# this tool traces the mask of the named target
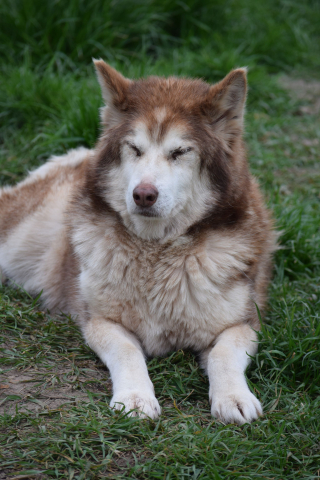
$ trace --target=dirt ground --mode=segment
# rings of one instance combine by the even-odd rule
[[[294,78],[287,76],[280,76],[280,83],[284,88],[288,89],[293,97],[307,103],[301,106],[296,113],[303,115],[316,115],[320,113],[320,80],[306,80],[299,78]],[[318,139],[314,139],[315,143]]]
[[[44,409],[49,410],[53,410],[57,409],[63,405],[72,403],[75,404],[83,400],[88,401],[88,395],[78,384],[88,384],[87,389],[93,392],[101,391],[103,387],[98,382],[105,380],[105,392],[111,391],[111,383],[105,378],[108,374],[107,370],[103,368],[97,368],[94,362],[92,362],[91,368],[86,367],[86,372],[78,375],[73,384],[72,376],[68,370],[67,366],[60,365],[54,370],[54,374],[48,376],[48,371],[31,369],[21,372],[17,370],[10,370],[6,371],[1,374],[0,393],[0,414],[14,414],[17,406],[20,412],[40,412]],[[62,379],[66,376],[67,380],[54,383],[51,381],[56,378]]]

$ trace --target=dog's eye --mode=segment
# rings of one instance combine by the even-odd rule
[[[135,145],[133,143],[127,142],[127,146],[128,144],[129,146],[135,153],[137,157],[140,157],[142,154],[141,150]]]
[[[175,160],[179,157],[182,156],[187,153],[191,151],[192,149],[193,148],[189,147],[184,149],[180,148],[179,148],[175,150],[171,153],[171,157],[174,161]]]

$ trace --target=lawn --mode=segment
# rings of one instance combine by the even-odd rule
[[[128,76],[137,77],[152,74],[197,76],[215,82],[234,67],[248,65],[250,86],[246,122],[246,138],[251,169],[258,179],[281,235],[277,252],[268,308],[260,335],[260,347],[247,373],[249,385],[264,405],[264,416],[249,426],[224,425],[211,418],[208,397],[208,382],[191,353],[179,351],[169,357],[148,361],[148,367],[163,412],[158,421],[138,420],[110,410],[111,386],[108,371],[84,343],[79,332],[68,315],[53,316],[41,309],[40,301],[7,286],[0,287],[0,479],[161,479],[320,479],[320,234],[319,230],[320,202],[320,5],[318,1],[193,0],[184,2],[174,0],[120,1],[74,0],[70,2],[30,0],[2,0],[0,8],[0,184],[11,184],[24,177],[27,170],[43,163],[49,155],[61,153],[78,145],[93,146],[99,132],[98,113],[101,100],[90,57],[102,57]]]

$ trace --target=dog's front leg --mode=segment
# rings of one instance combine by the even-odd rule
[[[83,330],[84,336],[88,344],[95,352],[109,369],[113,385],[113,396],[110,405],[118,409],[122,409],[124,404],[126,413],[136,408],[137,411],[129,413],[134,416],[157,418],[161,412],[159,404],[154,394],[154,387],[149,377],[145,360],[141,346],[137,338],[130,332],[121,325],[102,318],[93,318],[84,325]]]
[[[214,346],[202,353],[202,364],[208,374],[210,383],[209,396],[211,404],[211,412],[213,416],[221,420],[225,423],[233,423],[242,424],[253,421],[262,414],[262,408],[260,403],[257,399],[250,391],[247,384],[244,373],[250,361],[249,355],[254,355],[257,349],[257,337],[255,333],[248,324],[241,324],[227,329],[220,334],[217,338]]]

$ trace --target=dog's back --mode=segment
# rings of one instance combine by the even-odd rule
[[[68,310],[72,305],[70,298],[74,289],[72,279],[75,274],[76,265],[74,257],[71,253],[65,219],[66,208],[73,192],[83,181],[90,156],[90,150],[80,148],[72,151],[63,156],[51,158],[47,163],[30,173],[26,179],[16,186],[0,189],[0,264],[3,274],[16,284],[22,286],[33,295],[43,291],[42,299],[49,309]]]

